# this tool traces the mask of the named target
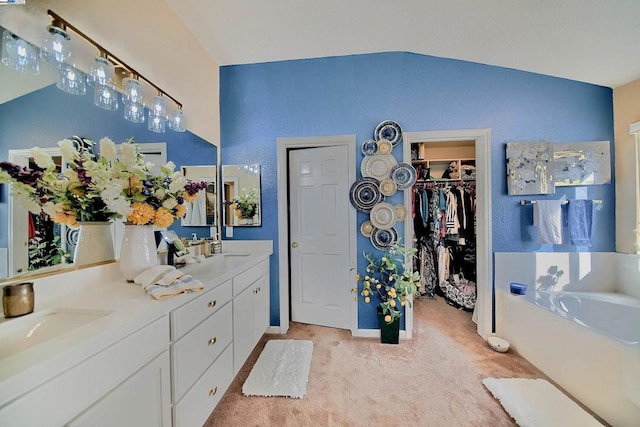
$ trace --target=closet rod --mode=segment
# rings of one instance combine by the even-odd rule
[[[538,202],[535,200],[524,200],[524,199],[520,201],[520,205],[522,206],[530,204],[535,204]],[[602,200],[593,200],[591,201],[595,204],[601,204],[602,202]],[[563,205],[567,204],[570,202],[568,200],[564,200],[560,202]]]

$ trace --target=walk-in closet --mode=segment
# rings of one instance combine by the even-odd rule
[[[414,233],[414,247],[418,249],[414,268],[421,273],[419,292],[422,297],[434,297],[438,295],[444,298],[450,306],[472,312],[475,308],[477,291],[476,250],[476,185],[475,141],[414,142],[411,146],[411,155],[412,163],[416,170],[418,178],[412,190],[412,214]]]

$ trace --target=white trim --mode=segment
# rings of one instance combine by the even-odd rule
[[[629,129],[629,134],[634,135],[632,134],[640,133],[640,122],[634,122],[630,124]]]
[[[355,151],[356,135],[340,135],[336,136],[314,137],[297,137],[277,138],[277,169],[278,223],[279,290],[280,320],[280,333],[284,334],[288,331],[290,319],[289,304],[289,245],[288,184],[289,180],[288,173],[288,150],[294,148],[308,148],[344,145],[348,147],[348,166],[349,182],[354,182],[356,178]],[[356,232],[356,214],[355,209],[349,209],[349,235],[350,249],[349,253],[351,269],[350,274],[350,282],[355,285],[357,237]],[[357,328],[357,302],[352,307],[350,315],[352,335]],[[345,194],[345,200],[349,196]],[[350,292],[351,287],[346,290]]]
[[[491,129],[468,129],[461,130],[410,132],[403,133],[403,161],[410,164],[411,144],[421,142],[433,142],[471,140],[475,140],[477,213],[477,247],[476,251],[477,273],[477,310],[478,316],[477,333],[485,339],[492,334],[493,300],[492,233],[491,178]],[[407,331],[411,331],[413,324],[413,309],[407,309],[406,326]],[[413,226],[412,221],[405,221],[405,236],[413,236]],[[410,206],[410,192],[405,191],[404,198],[405,206]],[[404,243],[414,245],[410,238]]]

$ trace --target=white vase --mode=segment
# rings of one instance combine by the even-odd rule
[[[95,222],[80,222],[80,227],[79,234],[74,253],[73,263],[77,266],[81,266],[101,262],[115,260],[111,222],[105,222],[97,221]]]
[[[141,272],[156,265],[157,265],[157,252],[153,226],[149,225],[139,225],[125,224],[124,234],[121,247],[119,263],[120,269],[125,279],[130,282]]]

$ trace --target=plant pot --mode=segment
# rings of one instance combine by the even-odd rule
[[[381,343],[386,344],[398,344],[399,342],[400,319],[398,318],[395,319],[390,323],[385,322],[383,313],[382,308],[378,307],[378,313],[379,325],[380,331]]]
[[[111,222],[80,222],[80,229],[73,258],[75,266],[81,266],[101,262],[115,260],[113,243]]]
[[[153,225],[135,225],[125,224],[124,236],[122,242],[119,263],[120,269],[125,279],[130,282],[141,272],[156,265],[157,265],[157,252]]]

